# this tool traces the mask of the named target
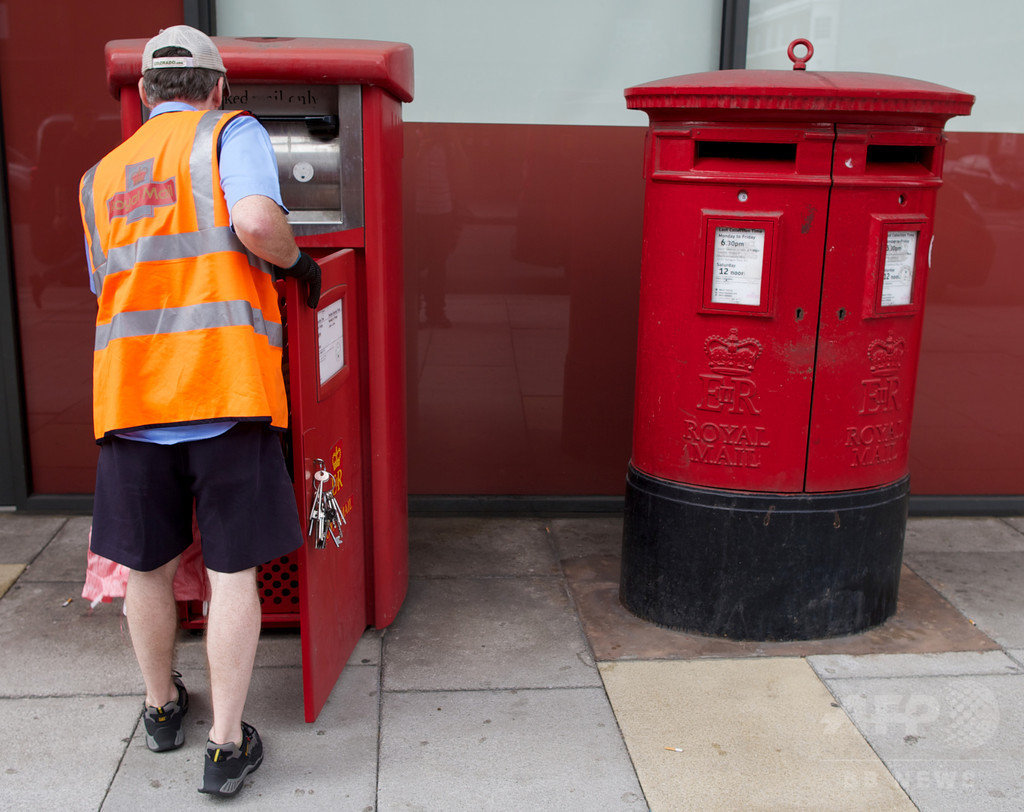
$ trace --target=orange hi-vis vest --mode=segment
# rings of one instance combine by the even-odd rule
[[[287,428],[287,401],[282,373],[283,330],[271,265],[249,254],[230,227],[227,203],[220,186],[217,146],[221,129],[239,111],[179,111],[155,116],[84,175],[79,192],[94,289],[98,298],[93,378],[95,435],[98,441],[113,433],[135,429],[228,420],[267,420],[276,428]]]

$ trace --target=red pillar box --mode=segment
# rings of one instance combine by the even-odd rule
[[[941,179],[945,121],[969,113],[974,97],[939,85],[875,74],[806,72],[811,43],[798,41],[789,47],[795,71],[723,71],[677,77],[626,89],[627,105],[650,116],[645,162],[646,187],[633,451],[628,473],[620,599],[636,615],[667,627],[742,639],[805,639],[846,634],[880,623],[895,612],[909,492],[907,453],[936,195]]]
[[[283,285],[287,376],[292,420],[288,437],[297,504],[308,542],[298,553],[259,568],[264,625],[300,625],[302,640],[306,719],[314,721],[366,626],[386,627],[394,620],[407,592],[408,572],[403,283],[401,199],[402,103],[411,101],[413,86],[412,48],[402,43],[326,39],[214,37],[231,81],[225,108],[250,110],[267,127],[277,155],[283,200],[299,244],[320,263],[323,274],[322,296],[315,311],[306,307],[295,279]],[[108,82],[121,103],[124,137],[140,127],[144,113],[137,88],[145,39],[113,41],[107,45]],[[308,521],[319,481],[335,499],[345,520],[336,539]],[[201,606],[184,606],[185,625],[202,626]]]

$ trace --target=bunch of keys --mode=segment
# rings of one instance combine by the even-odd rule
[[[324,460],[316,459],[319,470],[312,474],[315,482],[313,502],[308,521],[309,535],[314,537],[314,549],[325,549],[328,533],[338,548],[342,545],[342,525],[347,524],[342,511],[335,498],[333,491],[334,477],[324,469]],[[324,485],[328,482],[332,483],[325,489]]]

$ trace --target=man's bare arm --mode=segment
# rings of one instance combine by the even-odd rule
[[[315,261],[297,248],[291,228],[284,214],[275,201],[262,195],[249,195],[238,200],[231,209],[232,222],[236,234],[245,247],[256,256],[276,266],[280,275],[293,277],[306,284],[306,303],[311,309],[318,303],[321,289],[321,270]]]
[[[281,268],[289,268],[297,261],[299,254],[290,225],[280,207],[270,198],[260,195],[249,195],[238,200],[231,209],[232,222],[236,234],[247,249],[257,256]]]

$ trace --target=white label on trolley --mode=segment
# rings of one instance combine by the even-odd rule
[[[318,311],[317,316],[320,385],[323,385],[342,369],[344,365],[343,300],[339,299]]]
[[[765,230],[748,228],[716,227],[711,299],[712,303],[748,305],[760,305],[765,243]]]
[[[918,231],[890,231],[887,236],[881,299],[880,306],[898,306],[911,304]]]

